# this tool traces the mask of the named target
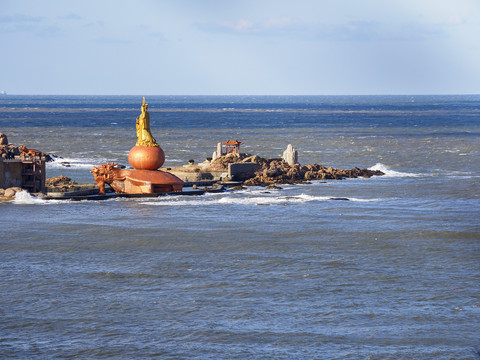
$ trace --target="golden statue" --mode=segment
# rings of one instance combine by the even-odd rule
[[[149,114],[147,110],[149,105],[145,103],[145,97],[143,97],[143,103],[141,107],[141,114],[136,120],[136,125],[137,141],[136,146],[159,147],[156,141],[151,134],[150,129],[150,118]]]

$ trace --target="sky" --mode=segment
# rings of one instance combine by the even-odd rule
[[[340,95],[403,94],[480,94],[480,0],[134,0],[0,0],[0,88],[9,94],[72,95]]]

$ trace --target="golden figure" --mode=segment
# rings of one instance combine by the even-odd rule
[[[157,147],[159,146],[156,141],[151,134],[150,129],[150,119],[149,114],[147,110],[149,105],[145,103],[145,97],[143,97],[143,103],[141,107],[141,115],[136,119],[136,123],[137,141],[136,146],[140,146]]]

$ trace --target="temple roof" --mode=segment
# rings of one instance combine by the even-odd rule
[[[222,142],[223,145],[240,145],[244,143],[237,140],[229,140],[225,142]]]

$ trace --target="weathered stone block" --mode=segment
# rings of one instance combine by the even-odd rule
[[[255,163],[229,163],[228,166],[228,177],[232,180],[238,181],[242,181],[246,180],[255,176],[255,172],[259,167],[259,165]]]

